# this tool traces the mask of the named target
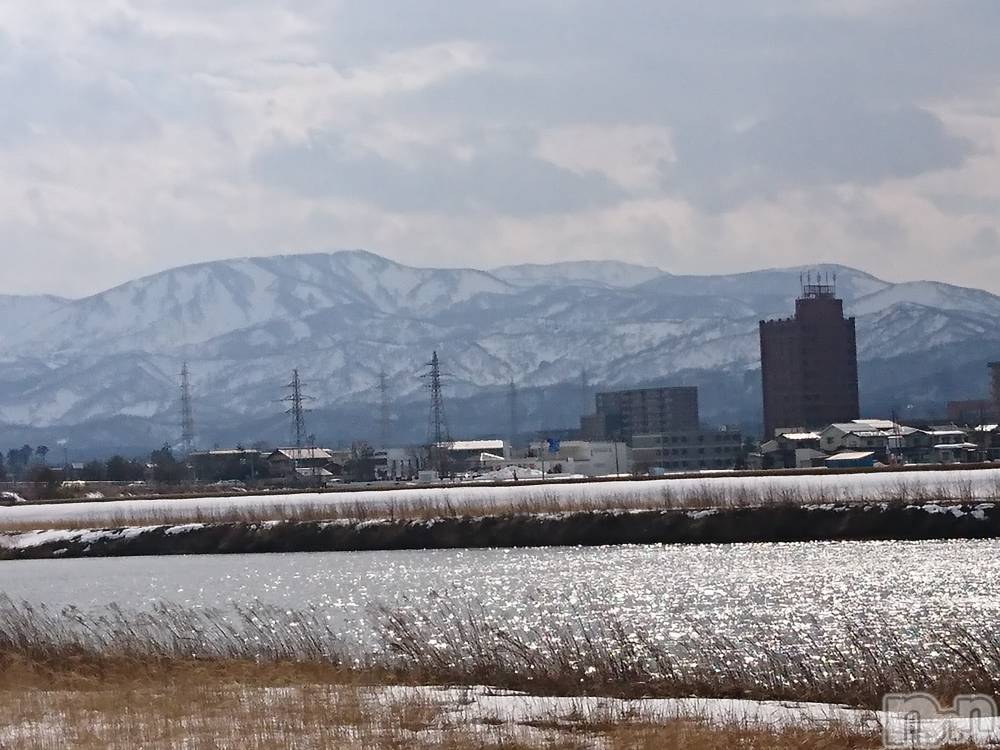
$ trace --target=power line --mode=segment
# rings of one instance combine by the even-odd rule
[[[183,364],[180,376],[181,422],[181,446],[185,455],[189,455],[194,451],[195,443],[195,426],[193,414],[192,397],[190,382],[190,373],[186,360]]]
[[[295,447],[301,448],[307,435],[305,424],[305,413],[310,410],[304,408],[304,402],[313,399],[303,393],[303,388],[306,384],[301,381],[298,369],[294,369],[291,381],[285,386],[285,390],[289,391],[289,395],[280,400],[290,404],[290,408],[284,412],[292,417],[292,432],[295,442]]]

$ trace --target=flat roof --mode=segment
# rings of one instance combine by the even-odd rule
[[[292,460],[327,459],[331,459],[333,456],[330,450],[322,448],[278,448],[269,455],[280,454]]]
[[[826,461],[852,461],[861,460],[874,457],[874,452],[842,452],[827,458]]]
[[[447,445],[449,450],[466,451],[488,451],[492,449],[503,449],[505,442],[501,439],[490,439],[486,440],[477,440],[455,441]]]

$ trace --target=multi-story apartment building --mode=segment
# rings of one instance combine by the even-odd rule
[[[695,430],[699,429],[698,391],[696,387],[658,387],[597,393],[596,399],[596,417],[585,418],[585,428],[597,433],[594,437],[615,439],[631,443],[633,436],[667,433],[682,430]]]
[[[742,457],[742,432],[736,428],[725,428],[716,430],[697,429],[668,431],[660,434],[634,435],[632,441],[632,457],[635,470],[641,474],[653,471],[678,472],[731,469],[737,466]]]

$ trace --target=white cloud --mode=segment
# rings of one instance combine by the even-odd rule
[[[766,4],[713,7],[688,0],[642,0],[626,7],[591,0],[433,6],[411,0],[363,3],[159,0],[42,0],[0,6],[0,242],[7,292],[87,293],[171,265],[236,255],[365,246],[411,263],[491,266],[509,262],[611,257],[655,264],[676,272],[712,272],[823,260],[850,263],[892,278],[933,277],[1000,290],[1000,207],[994,184],[1000,169],[1000,55],[990,30],[1000,13],[982,0],[935,4],[918,0],[770,1]]]
[[[598,125],[584,123],[553,128],[542,132],[537,150],[538,155],[556,165],[578,173],[598,172],[627,190],[639,192],[656,191],[662,187],[663,166],[676,161],[670,130],[664,127],[645,124],[632,125],[628,124]]]

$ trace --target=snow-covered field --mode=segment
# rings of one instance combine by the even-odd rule
[[[63,522],[73,526],[127,525],[137,522],[178,522],[206,520],[229,513],[259,514],[268,518],[280,517],[284,511],[291,517],[305,510],[316,512],[325,508],[342,515],[360,506],[373,515],[409,507],[471,508],[479,512],[493,508],[499,510],[537,505],[539,509],[582,507],[701,506],[797,501],[808,502],[870,502],[905,500],[984,502],[1000,500],[1000,469],[919,471],[826,475],[731,477],[726,476],[642,481],[618,481],[575,484],[525,484],[500,487],[460,486],[441,488],[409,488],[397,490],[291,494],[144,500],[138,499],[0,507],[0,526],[39,524],[51,527]]]
[[[930,718],[915,722],[912,717],[893,712],[858,709],[833,704],[722,699],[645,699],[631,700],[591,697],[562,697],[534,696],[482,687],[468,688],[387,688],[390,693],[420,693],[422,697],[447,706],[461,717],[461,722],[472,725],[495,721],[520,726],[543,725],[572,729],[575,724],[602,717],[630,717],[656,723],[680,719],[695,719],[714,726],[755,726],[779,729],[789,727],[816,729],[839,727],[863,733],[885,731],[885,739],[901,739],[898,733],[919,728],[925,738],[948,737],[951,742],[968,742],[985,746],[996,746],[1000,741],[1000,718],[987,716],[977,720],[956,717]]]
[[[563,747],[568,740],[582,750],[608,747],[597,728],[636,725],[659,726],[678,720],[692,720],[717,729],[799,729],[818,732],[839,731],[866,738],[881,736],[893,746],[911,746],[933,747],[940,738],[994,748],[1000,740],[1000,720],[992,716],[980,719],[930,718],[917,722],[902,713],[855,709],[832,704],[771,702],[729,699],[627,699],[533,696],[485,687],[452,688],[375,686],[356,691],[372,710],[390,720],[403,718],[402,709],[408,707],[411,721],[394,729],[399,741],[424,747],[455,747],[447,741],[449,728],[462,727],[468,739],[501,739],[520,746]],[[75,739],[70,724],[60,712],[60,703],[72,704],[75,694],[61,692],[47,704],[41,703],[31,715],[0,725],[0,746],[66,747]],[[275,714],[274,730],[289,728],[278,718],[283,710],[326,694],[304,687],[270,688],[245,687],[227,696]],[[196,721],[184,715],[171,717],[175,734],[190,731],[190,738],[209,731],[217,748],[239,747],[251,738],[232,731],[225,716],[207,712]],[[114,719],[92,710],[93,729],[99,736],[115,730]],[[321,746],[325,733],[316,727],[306,727],[295,738],[311,746]],[[330,702],[328,720],[337,722],[337,703]],[[146,728],[142,716],[132,725],[133,730]],[[337,695],[336,688],[327,688],[327,694]],[[720,734],[717,739],[724,742],[729,736]]]

